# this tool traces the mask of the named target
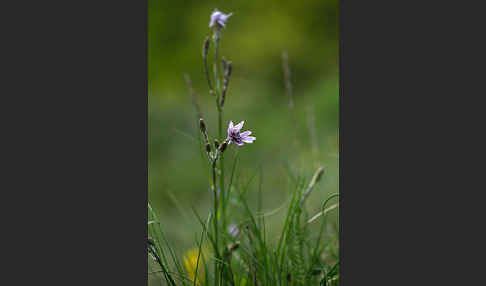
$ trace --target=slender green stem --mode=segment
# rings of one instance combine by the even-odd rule
[[[196,265],[193,282],[193,286],[197,286],[196,285],[198,274],[199,263],[201,255],[202,246],[205,233],[206,229],[206,228],[203,227],[203,231],[201,235],[201,238],[199,244],[198,254],[197,258]],[[209,224],[209,221],[208,222]]]
[[[220,180],[219,184],[220,188],[220,192],[222,200],[222,202],[225,202],[226,193],[225,192],[225,186],[224,165],[224,158],[222,153],[219,158]],[[218,113],[218,121],[219,133],[219,137],[221,141],[224,141],[223,134],[222,126],[223,116],[223,111],[221,108]],[[226,227],[226,209],[225,205],[222,205],[222,213],[223,229],[227,228]]]
[[[220,28],[216,28],[213,39],[214,41],[214,74],[216,86],[216,105],[218,113],[218,138],[220,142],[224,141],[223,130],[223,109],[220,104],[221,90],[221,76],[219,52],[219,45],[221,36],[221,32]],[[220,172],[219,177],[219,189],[221,198],[223,203],[225,200],[225,187],[224,164],[224,158],[222,154],[220,154],[219,163],[219,168]],[[225,207],[226,206],[222,205],[221,210],[222,226],[224,230],[226,228]]]
[[[221,108],[218,112],[218,123],[219,139],[220,141],[224,141],[225,138],[223,138],[222,133],[223,135],[222,128],[223,115],[223,111]]]
[[[217,249],[218,247],[218,198],[216,182],[216,166],[217,154],[214,159],[213,157],[212,160],[212,186],[214,198],[214,215],[213,219],[214,233],[215,245]],[[217,279],[218,269],[218,263],[219,262],[215,261],[214,268],[215,279]],[[218,259],[218,252],[219,252],[216,248],[216,255]]]

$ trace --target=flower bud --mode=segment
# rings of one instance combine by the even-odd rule
[[[320,167],[316,172],[314,176],[315,177],[314,181],[315,183],[319,182],[321,178],[323,173],[324,173],[324,168],[322,167]]]
[[[225,71],[224,69],[223,86],[222,94],[219,105],[223,108],[226,95],[232,70],[232,63],[231,61],[227,62],[224,58],[223,60],[223,64]]]
[[[219,146],[219,142],[216,138],[214,141],[214,145],[217,150]]]
[[[209,154],[211,151],[211,146],[210,144],[208,135],[206,130],[206,126],[204,121],[201,117],[199,123],[200,130],[203,135],[206,151]]]
[[[229,80],[230,75],[231,77],[232,67],[232,62],[230,61],[226,63],[225,68],[225,78],[228,78],[228,82]]]
[[[223,55],[222,60],[223,69],[226,70],[227,62],[225,57]]]
[[[219,150],[222,154],[224,152],[227,147],[227,140],[226,140],[219,146]]]
[[[203,45],[203,50],[202,52],[203,58],[206,58],[208,54],[210,45],[210,42],[209,37],[206,37]]]
[[[200,120],[200,129],[203,134],[206,133],[206,126],[204,121],[201,117]]]

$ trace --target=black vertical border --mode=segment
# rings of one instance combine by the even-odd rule
[[[144,247],[148,239],[148,176],[148,124],[149,120],[148,115],[148,19],[148,6],[148,0],[144,0],[145,19],[144,36],[144,42],[145,60],[144,64],[145,91],[145,128],[144,132],[145,144],[145,178],[144,197],[145,201],[144,208],[145,219],[144,224]],[[148,254],[145,250],[144,269],[146,274],[144,280],[144,285],[148,285]]]
[[[3,152],[2,162],[6,171],[2,176],[2,236],[2,263],[7,266],[0,277],[0,285],[147,285],[147,245],[148,123],[148,50],[148,0],[128,1],[87,0],[80,2],[52,2],[16,3],[2,10],[10,19],[4,19],[10,24],[2,40],[5,49],[2,67],[6,76],[1,84],[3,99],[10,100],[2,104],[5,127],[2,133]]]

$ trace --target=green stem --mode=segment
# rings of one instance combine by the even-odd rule
[[[214,199],[214,215],[213,220],[215,244],[216,248],[216,257],[219,258],[218,255],[219,252],[217,248],[218,248],[218,199],[216,181],[216,157],[212,159],[212,177],[213,181],[212,184]],[[217,261],[215,261],[214,268],[215,279],[217,280],[218,268]]]
[[[219,55],[219,44],[221,36],[221,32],[220,27],[216,27],[213,34],[214,48],[214,56],[213,67],[215,81],[216,105],[218,113],[218,139],[222,142],[224,141],[223,132],[223,111],[220,105],[221,91],[221,77]],[[212,163],[213,175],[214,199],[214,220],[215,242],[217,248],[219,248],[218,240],[219,234],[218,235],[219,218],[218,214],[219,202],[217,191],[216,179],[217,171],[216,173],[217,161],[219,158],[219,168],[220,172],[219,177],[219,195],[221,199],[221,203],[225,201],[224,178],[224,166],[222,153],[217,153]],[[223,280],[218,278],[218,261],[215,261],[214,272],[216,281],[215,285],[218,285],[218,280],[221,284]],[[222,228],[225,229],[226,225],[225,212],[225,208],[222,203],[221,208]],[[219,249],[217,249],[217,258],[219,258]],[[223,248],[226,242],[222,241]],[[222,240],[224,240],[224,236],[222,236]]]
[[[223,202],[225,202],[226,193],[225,192],[225,186],[224,165],[224,158],[222,153],[220,156],[219,162],[220,174],[220,182],[219,182],[222,201]],[[221,108],[218,113],[219,136],[220,140],[224,141],[222,125],[223,117],[223,111]],[[224,228],[225,230],[226,226],[225,205],[222,205],[223,230]]]
[[[220,107],[221,87],[221,75],[220,68],[219,49],[219,45],[221,36],[221,32],[220,28],[216,28],[213,40],[215,48],[214,51],[214,72],[216,87],[216,91],[217,95],[216,100],[216,105],[218,113],[218,139],[222,142],[224,141],[223,132],[223,110],[221,105]],[[224,159],[222,154],[220,154],[219,165],[220,174],[219,181],[220,195],[222,199],[221,201],[224,202],[225,200],[225,190],[224,163]],[[226,226],[225,211],[225,206],[223,205],[221,206],[222,214],[221,212],[222,220],[222,226],[224,230]]]

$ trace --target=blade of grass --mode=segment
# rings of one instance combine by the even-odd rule
[[[195,271],[194,277],[193,286],[196,286],[197,277],[198,273],[199,263],[201,252],[203,241],[206,230],[204,227],[201,235],[201,239],[199,243],[199,247],[197,259]],[[211,214],[209,214],[208,217],[206,225],[206,227],[209,223],[210,218]]]

